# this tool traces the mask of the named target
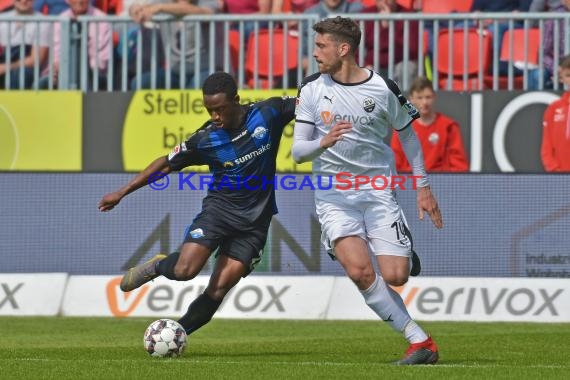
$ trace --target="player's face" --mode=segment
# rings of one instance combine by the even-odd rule
[[[232,99],[228,99],[226,93],[219,93],[212,95],[204,95],[204,105],[211,118],[213,123],[220,128],[229,129],[234,129],[238,127],[241,121],[241,113],[239,112],[239,97],[237,96]]]
[[[562,68],[564,69],[559,69],[559,79],[562,84],[567,88],[570,89],[570,69]]]
[[[313,51],[313,55],[318,65],[318,68],[321,73],[333,74],[340,70],[342,64],[340,52],[340,44],[329,34],[316,34],[315,47]]]
[[[435,92],[428,88],[426,88],[420,91],[414,91],[410,96],[410,100],[414,106],[419,110],[420,116],[424,117],[429,116],[433,113],[433,105],[435,101]]]

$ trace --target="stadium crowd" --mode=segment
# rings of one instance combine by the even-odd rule
[[[407,19],[399,18],[379,21],[369,18],[364,19],[364,44],[361,52],[362,64],[392,78],[407,90],[415,77],[424,75],[433,80],[435,89],[468,90],[524,88],[529,89],[558,89],[557,64],[567,52],[565,19],[523,19],[524,12],[566,13],[570,7],[569,0],[444,0],[144,0],[0,0],[0,16],[11,17],[0,21],[0,86],[4,88],[57,88],[60,33],[55,25],[49,32],[43,23],[13,21],[21,16],[57,15],[74,20],[79,16],[120,16],[132,19],[127,31],[114,21],[91,23],[87,35],[89,62],[86,76],[89,86],[80,86],[83,90],[100,89],[120,90],[148,88],[198,88],[209,73],[217,69],[245,73],[244,88],[296,87],[301,76],[308,75],[311,50],[308,46],[310,25],[304,25],[298,20],[279,21],[278,15],[315,15],[321,18],[334,14],[406,14],[449,14],[469,12],[512,13],[514,18],[430,20]],[[208,23],[164,22],[156,23],[150,20],[159,13],[179,17],[190,15],[268,15],[278,17],[267,20],[244,20],[230,22],[229,37],[225,36],[221,24],[215,28],[215,47],[230,45],[231,70],[223,66],[223,54],[214,53],[214,67],[208,64],[212,48],[209,38],[212,31]],[[254,30],[259,37],[260,45],[268,29],[272,29],[273,43],[289,44],[287,74],[275,68],[271,79],[261,70],[270,50],[275,62],[282,60],[272,44],[269,49],[247,46]],[[453,29],[453,44],[457,46],[474,32],[484,35],[482,40],[477,35],[467,58],[471,63],[464,68],[461,59],[450,70],[440,69],[445,41],[447,29]],[[118,78],[122,61],[126,61],[124,74],[127,79]],[[525,36],[505,36],[509,32],[524,31]],[[116,69],[113,78],[108,78],[110,64]],[[128,88],[118,88],[120,81],[129,83]],[[480,43],[484,44],[482,57],[477,52]],[[291,49],[300,45],[301,56]],[[72,36],[81,36],[80,25]],[[33,75],[39,65],[40,79]],[[526,50],[520,53],[517,46],[527,46]],[[434,44],[440,53],[434,56]],[[514,37],[514,50],[509,46]],[[142,64],[134,59],[139,54]],[[257,55],[247,50],[258,50]],[[483,80],[477,77],[483,71]],[[50,49],[56,54],[47,54]]]

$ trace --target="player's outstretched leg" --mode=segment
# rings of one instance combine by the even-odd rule
[[[431,364],[435,364],[438,360],[439,356],[437,347],[431,336],[423,342],[410,344],[403,358],[394,364],[401,365],[408,365]]]
[[[123,277],[120,284],[120,289],[124,292],[128,292],[138,288],[144,284],[152,280],[160,275],[157,271],[156,268],[157,263],[168,256],[164,254],[158,254],[146,262],[130,269],[128,271]]]

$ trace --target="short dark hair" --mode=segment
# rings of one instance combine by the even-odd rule
[[[360,43],[362,33],[358,24],[350,18],[338,16],[333,18],[328,18],[318,22],[313,25],[313,30],[319,34],[323,34],[327,33],[332,35],[338,42],[344,42],[350,45],[352,53],[355,53]]]
[[[409,93],[411,94],[415,92],[419,92],[425,89],[431,89],[433,92],[433,86],[432,81],[425,77],[418,77],[413,80],[413,81],[411,85],[410,84]]]
[[[566,55],[560,59],[559,67],[562,69],[570,69],[570,55]]]
[[[233,77],[229,74],[225,72],[216,72],[207,77],[203,84],[202,89],[203,95],[213,95],[217,94],[222,93],[226,94],[227,99],[233,99],[237,94],[237,85]]]

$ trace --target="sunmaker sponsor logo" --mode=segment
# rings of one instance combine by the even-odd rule
[[[238,158],[234,161],[237,164],[242,164],[252,159],[261,155],[267,151],[271,148],[271,144],[269,143],[262,146],[256,150]]]

